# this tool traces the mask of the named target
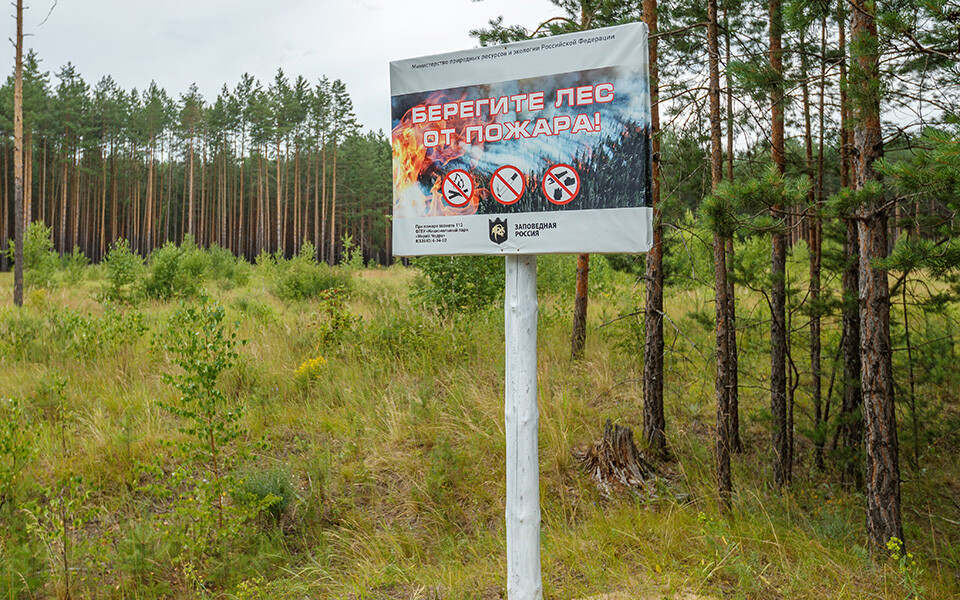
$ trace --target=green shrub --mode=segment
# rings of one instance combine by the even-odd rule
[[[360,247],[355,244],[351,235],[345,235],[342,237],[343,251],[340,263],[341,267],[356,271],[365,268],[365,263]]]
[[[234,255],[231,251],[214,244],[208,248],[207,253],[208,258],[207,275],[210,280],[217,281],[221,288],[226,289],[245,286],[249,281],[251,272],[250,265],[243,259]]]
[[[29,224],[24,232],[24,284],[28,286],[53,287],[55,282],[55,275],[60,263],[59,255],[54,251],[54,245],[52,239],[52,230],[41,222],[36,221]],[[15,249],[14,240],[10,239],[7,251],[10,262],[14,260]]]
[[[575,291],[576,265],[576,255],[544,255],[537,258],[537,286],[538,294],[549,294],[572,298]]]
[[[263,323],[277,319],[276,313],[272,307],[258,298],[248,295],[242,295],[235,298],[232,303],[233,308],[242,313],[254,319]]]
[[[266,469],[249,469],[241,472],[237,478],[239,482],[236,489],[233,493],[233,497],[236,502],[250,507],[256,511],[265,509],[276,521],[290,509],[296,496],[296,488],[289,473],[285,469],[278,467]]]
[[[210,269],[211,261],[208,252],[197,246],[192,236],[187,235],[179,248],[181,252],[180,271],[180,285],[183,286],[184,294],[188,292],[190,296],[195,295],[199,290],[206,275]]]
[[[188,235],[179,247],[171,241],[156,250],[149,256],[149,271],[143,283],[143,292],[146,297],[166,300],[177,298],[189,298],[198,295],[205,281],[215,281],[223,290],[246,284],[249,280],[251,269],[247,263],[234,255],[228,250],[216,245],[205,250],[197,246],[192,237]]]
[[[500,257],[462,256],[450,257],[426,257],[415,259],[413,264],[420,269],[421,274],[415,286],[414,297],[426,305],[440,310],[459,311],[485,307],[497,301],[502,295],[505,282],[504,260]]]
[[[103,295],[106,299],[118,301],[131,301],[137,296],[137,285],[144,269],[143,260],[140,256],[133,253],[127,240],[121,239],[113,243],[103,262],[103,266],[105,271],[106,285],[103,291]]]
[[[33,446],[32,425],[28,417],[24,415],[19,401],[15,399],[0,399],[0,510],[8,503],[13,505],[20,477],[26,462],[33,453]]]
[[[50,331],[57,348],[80,360],[96,360],[115,353],[122,348],[134,345],[147,330],[142,313],[134,311],[124,312],[111,307],[102,316],[85,315],[69,309],[65,309],[54,312],[50,319]]]
[[[299,253],[288,261],[276,260],[276,269],[273,275],[274,282],[272,291],[278,297],[287,301],[297,301],[316,297],[323,291],[333,289],[348,290],[350,286],[350,276],[346,273],[315,262],[315,248],[309,241],[304,243]]]
[[[315,330],[318,334],[320,346],[331,347],[340,345],[344,339],[353,329],[356,324],[360,321],[360,317],[352,313],[346,303],[346,293],[339,289],[328,289],[320,292],[317,320]]]
[[[89,259],[83,253],[78,246],[74,246],[72,254],[62,256],[62,266],[64,273],[64,279],[68,285],[76,285],[83,277],[85,269],[89,263]]]
[[[181,289],[181,266],[182,252],[173,242],[166,242],[163,246],[153,251],[149,258],[149,270],[143,282],[143,292],[148,297],[164,300],[174,298]],[[184,292],[184,296],[192,295]]]
[[[179,397],[170,402],[159,402],[159,406],[178,419],[181,438],[171,443],[183,461],[172,473],[164,473],[157,466],[153,470],[159,482],[148,487],[162,497],[178,497],[173,507],[174,519],[163,518],[162,525],[177,543],[181,553],[176,560],[203,574],[213,563],[212,558],[223,553],[243,532],[243,524],[254,516],[260,507],[239,506],[224,502],[224,498],[236,494],[235,466],[247,455],[246,446],[232,443],[246,432],[241,422],[241,407],[229,402],[219,383],[222,374],[236,364],[240,345],[235,328],[225,322],[225,311],[221,306],[205,300],[196,306],[182,306],[171,316],[166,330],[157,339],[157,346],[165,351],[178,368],[162,376],[163,380],[177,389]]]
[[[149,258],[149,271],[143,282],[143,292],[147,297],[163,300],[194,297],[199,293],[207,273],[210,269],[211,260],[204,250],[196,246],[192,237],[188,235],[180,246],[168,241],[160,248],[153,251]]]
[[[22,311],[16,311],[8,312],[4,311],[0,316],[0,356],[10,357],[15,360],[35,360],[40,358],[47,350],[44,343],[46,327],[43,319]]]

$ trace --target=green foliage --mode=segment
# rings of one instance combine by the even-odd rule
[[[354,244],[352,235],[346,234],[342,238],[343,253],[341,259],[340,266],[347,268],[353,271],[357,271],[364,268],[364,260],[358,246]]]
[[[344,272],[336,270],[324,264],[315,263],[315,248],[311,242],[305,241],[299,253],[288,261],[282,259],[264,260],[263,264],[273,271],[273,294],[284,301],[300,301],[316,297],[323,291],[333,289],[349,290],[350,284],[350,276]]]
[[[60,263],[59,257],[53,249],[52,230],[39,221],[34,221],[28,225],[24,231],[24,283],[28,286],[36,286],[50,288],[55,285],[55,276]],[[14,240],[10,238],[7,253],[10,261],[14,259]]]
[[[144,294],[148,298],[164,300],[193,297],[198,293],[203,282],[204,267],[203,252],[191,244],[179,247],[172,242],[168,242],[160,248],[153,251],[149,258],[149,268],[141,286]]]
[[[27,529],[40,543],[40,547],[45,550],[51,578],[58,580],[58,585],[66,591],[66,596],[70,598],[70,590],[73,585],[71,573],[84,571],[89,560],[104,549],[99,540],[79,535],[87,525],[97,518],[97,508],[91,504],[92,490],[82,477],[69,471],[60,476],[54,487],[43,487],[39,498],[22,510],[27,519]]]
[[[691,211],[685,211],[681,217],[674,221],[673,226],[664,232],[664,273],[667,284],[689,288],[696,286],[698,282],[707,282],[712,280],[713,259],[712,250],[712,237],[709,231],[696,219]]]
[[[884,263],[886,267],[899,272],[907,272],[924,269],[937,278],[957,282],[955,278],[960,268],[960,226],[955,218],[944,218],[945,214],[955,213],[960,207],[960,127],[955,123],[953,130],[929,130],[918,140],[919,150],[908,160],[880,162],[878,168],[903,194],[925,204],[943,206],[941,210],[919,215],[915,227],[923,226],[923,236],[900,236],[893,251]]]
[[[890,559],[894,562],[896,571],[900,578],[901,585],[907,592],[907,599],[918,600],[925,597],[925,591],[919,580],[924,572],[912,552],[905,552],[903,541],[896,537],[892,537],[886,545],[890,555]]]
[[[321,291],[318,298],[318,306],[316,328],[320,347],[335,347],[340,345],[346,337],[360,321],[360,317],[352,313],[346,303],[346,293],[339,289],[329,289]]]
[[[255,511],[264,509],[276,522],[290,510],[296,498],[296,488],[288,471],[280,467],[272,467],[267,469],[258,468],[245,470],[237,476],[238,484],[234,493],[234,501],[252,507]]]
[[[155,591],[157,597],[169,596],[171,591],[161,584],[155,585],[163,566],[170,563],[170,559],[173,554],[173,542],[166,537],[163,531],[157,530],[150,521],[137,520],[127,526],[119,543],[117,555],[117,565],[120,572],[132,578],[134,587],[140,592]]]
[[[106,284],[102,291],[103,298],[120,302],[131,302],[138,296],[137,284],[144,269],[143,258],[133,253],[127,240],[121,239],[113,243],[103,262],[105,274]]]
[[[247,295],[237,296],[233,301],[232,306],[238,311],[260,322],[267,322],[276,318],[276,313],[272,307],[258,298]]]
[[[210,558],[219,554],[243,533],[243,524],[259,511],[259,505],[253,508],[226,503],[223,498],[236,492],[238,483],[234,475],[235,465],[246,453],[231,444],[244,433],[240,407],[229,404],[219,385],[220,376],[236,363],[240,344],[235,329],[224,322],[225,313],[222,307],[206,300],[195,306],[182,305],[170,318],[164,336],[156,341],[180,370],[163,375],[163,380],[181,393],[176,401],[158,403],[162,408],[179,419],[178,431],[185,436],[172,443],[185,462],[150,488],[163,497],[175,496],[175,511],[178,518],[162,523],[183,551],[177,558],[182,564],[198,571],[203,578],[208,574]]]
[[[710,232],[719,234],[721,238],[727,239],[732,237],[739,231],[773,231],[782,230],[784,224],[772,221],[768,211],[776,206],[786,209],[793,206],[798,206],[805,200],[810,184],[807,178],[785,179],[771,166],[763,178],[750,178],[731,182],[723,181],[716,188],[714,193],[704,198],[700,210],[704,225]]]
[[[33,453],[34,436],[32,434],[32,422],[23,412],[20,401],[15,399],[0,399],[0,511],[8,504],[14,505],[19,482],[25,465]]]
[[[73,251],[68,255],[64,255],[62,262],[65,282],[70,285],[76,285],[83,277],[84,271],[89,263],[89,259],[85,255],[78,246],[74,246]]]
[[[246,285],[249,281],[252,270],[250,264],[240,257],[236,256],[229,250],[215,244],[206,249],[207,263],[207,275],[210,280],[216,281],[222,289],[230,289]]]
[[[24,311],[12,311],[2,310],[0,314],[0,355],[17,360],[36,360],[44,353],[43,338],[45,331],[44,319]]]
[[[837,218],[843,218],[849,215],[855,214],[860,207],[867,206],[874,204],[883,197],[884,191],[881,183],[876,181],[868,181],[864,187],[858,190],[847,188],[841,189],[827,200],[825,211],[827,215]]]
[[[503,259],[499,257],[459,256],[443,257],[442,256],[415,258],[413,264],[421,271],[413,295],[425,305],[438,310],[455,312],[487,307],[497,301],[502,295],[505,283],[505,276]]]
[[[178,417],[185,423],[178,430],[189,437],[181,449],[208,466],[214,467],[220,455],[220,448],[241,435],[239,408],[229,406],[218,385],[219,376],[236,363],[238,342],[235,331],[224,323],[225,313],[222,307],[209,301],[204,301],[196,306],[182,305],[170,318],[162,344],[164,350],[171,355],[180,372],[163,375],[164,381],[177,389],[181,395],[176,403],[161,403],[164,409]]]
[[[537,288],[538,294],[547,294],[556,295],[568,298],[572,298],[575,291],[576,267],[576,255],[542,255],[537,257]]]
[[[68,309],[56,311],[50,317],[51,336],[56,342],[60,351],[64,352],[79,360],[97,360],[115,353],[123,348],[132,346],[146,333],[147,329],[143,313],[136,311],[121,311],[114,307],[110,307],[101,315],[87,315]]]

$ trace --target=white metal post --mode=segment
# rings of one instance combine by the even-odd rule
[[[537,304],[535,255],[507,255],[506,260],[505,321],[505,384],[507,594],[508,600],[542,600],[542,589],[540,551],[540,519],[538,451],[537,366]]]

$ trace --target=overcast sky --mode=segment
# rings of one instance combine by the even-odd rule
[[[195,81],[207,101],[213,101],[225,83],[232,89],[246,71],[267,85],[280,67],[291,80],[300,74],[313,84],[323,75],[344,81],[354,102],[357,116],[365,129],[389,131],[389,61],[470,48],[479,44],[467,34],[470,29],[485,26],[488,20],[503,14],[507,23],[534,27],[544,20],[562,13],[547,0],[302,0],[32,0],[27,0],[24,29],[27,47],[38,51],[42,68],[51,73],[51,86],[56,84],[55,74],[69,60],[92,87],[102,76],[111,75],[124,89],[145,89],[152,79],[176,99]],[[14,52],[9,44],[7,64],[13,66]],[[15,34],[14,21],[8,19],[9,38]]]

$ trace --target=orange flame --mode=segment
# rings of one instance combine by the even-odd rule
[[[468,126],[482,125],[495,121],[493,117],[481,117],[461,118],[456,115],[448,119],[434,122],[413,123],[411,108],[392,131],[393,172],[395,184],[394,203],[398,202],[402,190],[407,192],[411,188],[419,190],[419,181],[428,172],[434,181],[429,194],[415,200],[416,207],[422,210],[422,216],[455,216],[476,214],[480,199],[485,195],[486,190],[475,189],[470,202],[462,207],[452,207],[443,199],[441,186],[444,174],[442,167],[463,155],[468,148],[463,134]],[[424,131],[453,129],[449,143],[433,148],[426,148],[423,143]],[[445,90],[430,95],[422,104],[431,105],[462,101],[466,94],[455,97]]]

